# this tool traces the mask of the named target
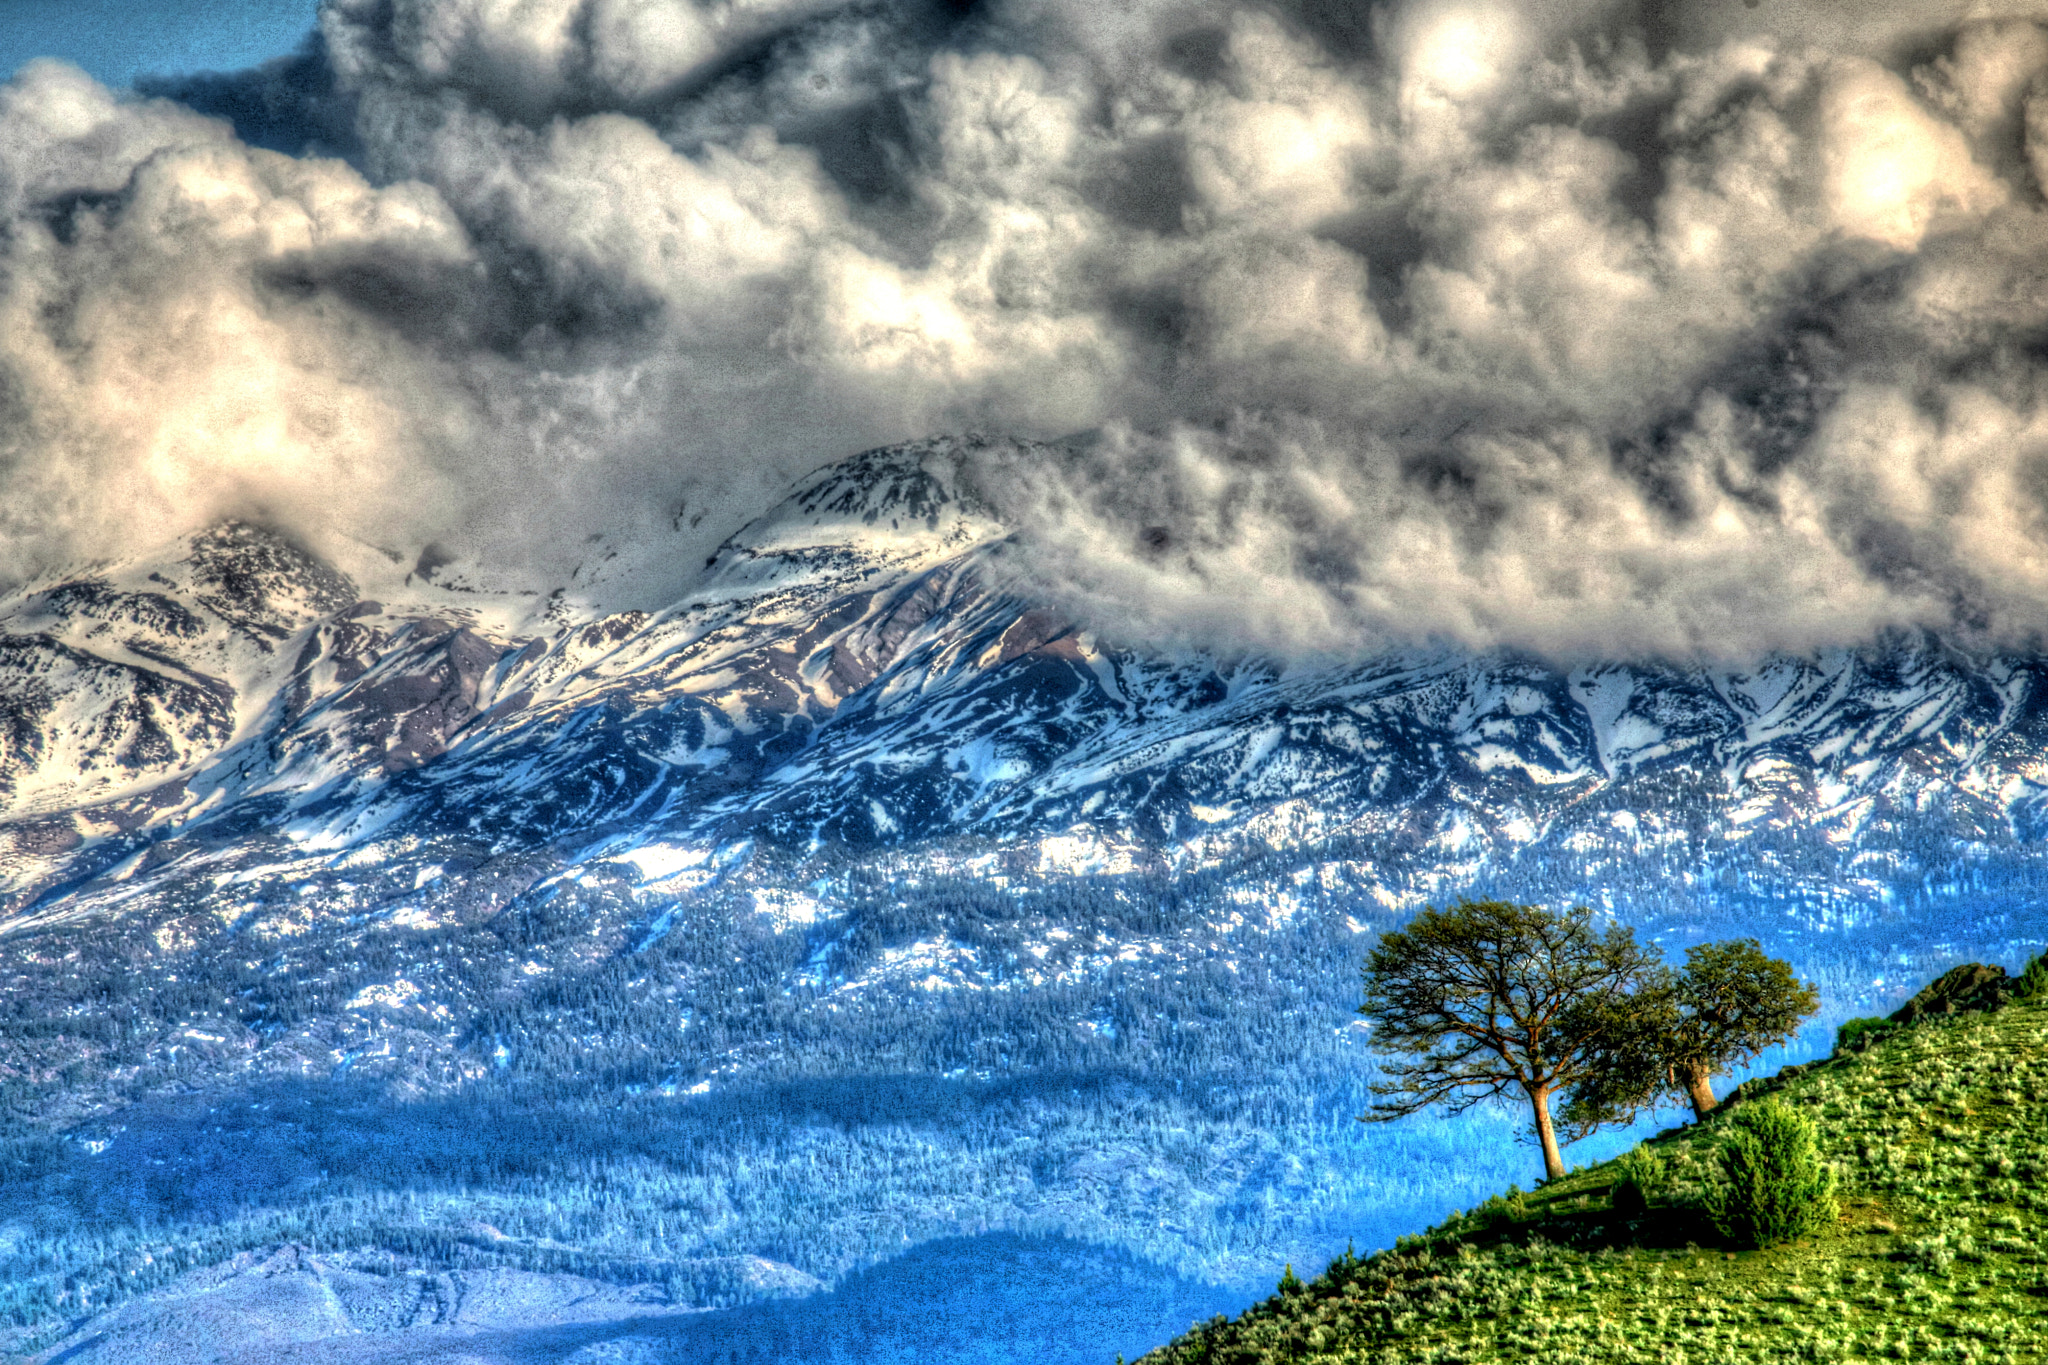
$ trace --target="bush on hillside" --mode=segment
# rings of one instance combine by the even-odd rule
[[[1497,1233],[1511,1228],[1530,1217],[1529,1197],[1515,1185],[1511,1185],[1506,1195],[1494,1194],[1473,1210],[1472,1217],[1479,1230],[1489,1233]]]
[[[2048,998],[2048,952],[2044,952],[2031,961],[2014,984],[2012,998],[2018,1000],[2031,1000]]]
[[[1846,1020],[1839,1026],[1836,1052],[1856,1051],[1873,1043],[1895,1026],[1882,1017],[1860,1017]]]
[[[1639,1144],[1616,1160],[1617,1181],[1612,1194],[1612,1207],[1621,1217],[1640,1217],[1665,1187],[1667,1175],[1664,1159],[1645,1145]]]
[[[1743,1106],[1732,1118],[1731,1133],[1719,1153],[1724,1183],[1711,1198],[1709,1211],[1723,1234],[1743,1245],[1767,1248],[1830,1228],[1836,1219],[1835,1170],[1820,1160],[1815,1123],[1807,1116],[1778,1099],[1764,1099]]]

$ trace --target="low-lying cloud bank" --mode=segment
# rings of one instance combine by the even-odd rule
[[[957,429],[1073,439],[1070,460],[996,459],[969,474],[1026,532],[1014,569],[1115,635],[1218,647],[1344,653],[1414,639],[1570,653],[1734,654],[1855,642],[1892,627],[1928,626],[1995,643],[2036,642],[2048,617],[2048,5],[1761,3],[1083,3],[1079,0],[325,0],[314,45],[260,72],[157,84],[180,100],[113,95],[61,65],[30,67],[0,95],[0,573],[15,578],[240,512],[413,554],[425,543],[533,579],[566,576],[599,536],[624,552],[610,592],[641,605],[681,590],[708,550],[803,470],[867,445]]]

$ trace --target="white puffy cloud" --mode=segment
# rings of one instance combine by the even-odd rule
[[[1845,59],[1823,78],[1819,140],[1828,207],[1833,224],[1848,236],[1868,238],[1899,250],[1914,250],[1943,214],[1978,217],[2006,201],[2008,186],[1975,160],[1962,130],[1920,105],[1902,78],[1865,59]]]
[[[977,7],[782,0],[326,0],[323,49],[361,144],[353,165],[255,150],[180,105],[113,96],[59,66],[32,67],[0,93],[0,573],[14,574],[241,509],[410,551],[431,541],[509,573],[566,575],[596,535],[626,548],[607,592],[646,606],[687,586],[690,565],[802,470],[869,444],[967,428],[1069,440],[1064,454],[968,471],[1021,528],[1010,570],[1112,635],[1221,647],[1340,654],[1416,639],[1567,653],[1736,654],[1849,641],[1904,626],[2031,642],[2047,623],[2048,421],[2048,9],[1919,3],[1730,5],[1653,0],[1416,0],[1388,6],[994,0]]]
[[[423,500],[447,510],[455,491],[431,451],[441,426],[416,399],[439,388],[434,361],[375,323],[349,316],[294,282],[307,272],[372,264],[385,252],[411,269],[466,273],[472,250],[463,228],[433,191],[414,183],[375,189],[342,163],[304,161],[240,146],[225,127],[166,104],[123,105],[69,67],[33,65],[0,94],[0,147],[8,147],[0,191],[10,206],[0,301],[0,545],[20,571],[76,554],[112,555],[136,536],[164,536],[237,511],[315,517],[336,488],[346,489],[358,516],[372,522]]]

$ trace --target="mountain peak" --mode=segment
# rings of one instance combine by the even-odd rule
[[[201,603],[228,622],[282,636],[310,621],[346,609],[358,599],[357,587],[351,580],[281,534],[248,522],[231,519],[191,536],[184,565],[190,569],[192,591]]]
[[[856,519],[872,524],[884,517],[925,521],[939,516],[963,500],[956,483],[960,455],[983,444],[948,438],[874,449],[820,468],[798,486],[777,511],[840,521]]]
[[[871,450],[817,469],[778,504],[727,540],[712,561],[714,565],[734,553],[756,556],[819,547],[896,541],[926,543],[936,541],[955,547],[1005,534],[992,509],[962,486],[962,468],[990,450],[1021,445],[978,436],[936,438]]]

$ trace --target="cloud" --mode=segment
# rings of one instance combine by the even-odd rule
[[[375,189],[338,161],[303,161],[239,145],[225,128],[165,101],[123,105],[69,67],[31,66],[0,94],[0,203],[8,219],[1,281],[0,541],[23,570],[69,554],[112,554],[130,537],[162,537],[221,516],[273,505],[281,516],[313,515],[338,488],[366,521],[386,516],[444,478],[431,452],[442,429],[414,399],[437,387],[434,361],[372,320],[338,313],[318,291],[295,286],[294,275],[348,261],[371,270],[385,256],[409,270],[463,269],[473,255],[466,233],[436,194],[417,184]]]
[[[0,572],[18,574],[239,509],[410,551],[430,542],[508,574],[565,576],[601,537],[622,552],[613,601],[647,606],[687,587],[689,567],[804,469],[870,444],[965,428],[1068,440],[967,471],[1021,529],[1008,570],[1114,637],[1205,647],[1338,655],[1422,640],[1563,654],[1730,655],[1846,643],[1905,626],[2020,644],[2042,635],[2047,524],[2048,8],[1829,4],[1417,1],[1372,9],[1307,0],[1258,4],[753,0],[326,0],[317,43],[260,72],[151,84],[161,98],[115,97],[59,66],[31,67],[0,95]]]

